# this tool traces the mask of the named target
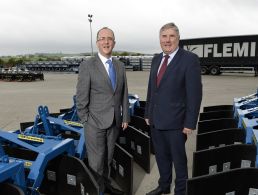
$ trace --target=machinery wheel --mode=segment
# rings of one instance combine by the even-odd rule
[[[210,69],[211,76],[212,75],[219,75],[220,73],[220,67],[218,66],[212,66]]]
[[[0,194],[3,195],[25,195],[24,191],[19,187],[13,184],[9,183],[1,183],[0,186]]]
[[[69,156],[63,156],[59,165],[59,172],[57,180],[58,182],[58,194],[61,195],[72,195],[70,194],[77,195],[86,194],[95,195],[99,195],[99,188],[97,183],[93,176],[90,172],[89,170],[83,162],[83,161],[75,157]]]

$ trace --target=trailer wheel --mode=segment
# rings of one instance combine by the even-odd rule
[[[209,74],[209,70],[207,66],[202,66],[201,69],[201,73],[202,75],[206,75]]]
[[[218,66],[212,66],[210,69],[211,76],[212,75],[219,75],[220,73],[220,67]]]

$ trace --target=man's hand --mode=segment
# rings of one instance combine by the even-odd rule
[[[151,125],[149,123],[149,119],[145,118],[145,121],[147,125]]]
[[[128,127],[128,123],[124,123],[123,121],[122,126],[123,131],[124,130]]]
[[[183,130],[183,133],[187,135],[191,134],[193,130],[185,127]]]

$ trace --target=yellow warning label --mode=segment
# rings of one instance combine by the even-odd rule
[[[253,136],[253,140],[256,145],[257,143],[257,141],[256,136]]]
[[[244,128],[245,129],[246,129],[246,125],[245,124],[243,119],[242,124]]]
[[[32,162],[26,161],[24,163],[25,168],[26,167],[30,167],[32,164]]]
[[[42,138],[32,136],[28,136],[21,134],[19,134],[18,137],[19,139],[24,140],[31,141],[35,142],[44,143],[44,139]]]
[[[82,127],[84,126],[80,123],[72,121],[64,120],[64,123],[67,125],[81,127]]]

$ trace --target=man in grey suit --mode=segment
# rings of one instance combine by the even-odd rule
[[[99,51],[97,55],[89,59],[82,62],[80,66],[77,87],[76,100],[76,104],[79,117],[84,126],[88,163],[97,178],[101,191],[104,192],[105,188],[110,190],[112,194],[120,194],[120,192],[111,186],[110,181],[110,166],[113,156],[116,139],[117,139],[121,128],[124,130],[127,128],[129,119],[129,107],[127,82],[125,68],[123,63],[111,57],[113,49],[115,45],[115,38],[114,33],[111,29],[104,27],[98,31],[96,43]]]

